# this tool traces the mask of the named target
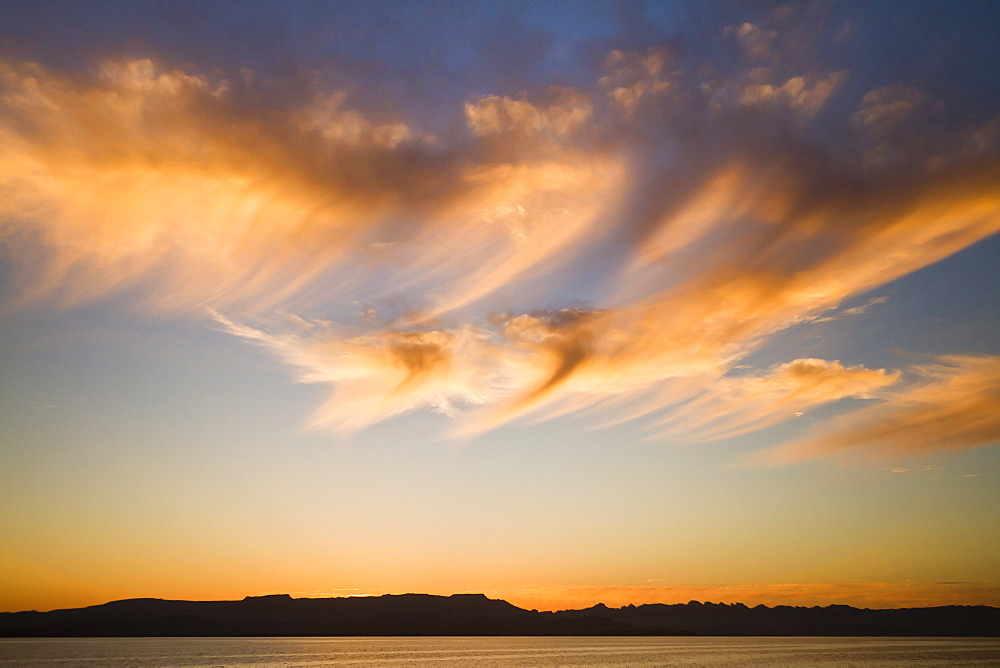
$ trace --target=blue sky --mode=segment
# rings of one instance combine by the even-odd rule
[[[690,600],[885,606],[999,602],[998,532],[1000,127],[993,3],[404,3],[31,3],[0,8],[0,319],[3,563],[13,580],[0,602],[8,610],[90,604],[123,597],[230,598],[269,592],[315,595],[477,591],[539,609]]]

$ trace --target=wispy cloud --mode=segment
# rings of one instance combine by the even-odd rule
[[[502,359],[503,352],[493,345],[486,334],[472,329],[456,330],[395,330],[383,329],[362,333],[350,332],[329,324],[311,322],[307,328],[299,326],[275,334],[234,322],[217,313],[212,313],[215,320],[229,333],[265,347],[294,369],[300,382],[323,384],[332,390],[328,400],[315,411],[309,427],[351,431],[363,428],[392,415],[419,408],[429,408],[447,415],[454,415],[457,406],[477,405],[497,400],[510,382],[511,364]]]
[[[760,454],[753,459],[761,464],[778,464],[830,456],[851,456],[877,459],[959,450],[1000,442],[1000,356],[946,356],[931,364],[920,365],[909,370],[915,379],[895,390],[886,391],[885,400],[833,419],[802,439]],[[903,473],[911,469],[896,469]]]
[[[894,467],[887,469],[888,472],[894,474],[899,474],[917,472],[931,472],[943,470],[944,466],[934,465],[925,465],[917,468],[907,467]]]
[[[888,297],[883,296],[872,298],[865,303],[858,306],[838,311],[830,315],[815,318],[812,322],[817,323],[831,322],[839,319],[845,316],[851,316],[865,314],[871,307],[888,302]]]
[[[446,147],[396,117],[370,118],[350,107],[342,92],[312,96],[305,104],[268,112],[248,105],[246,96],[281,92],[255,89],[253,80],[231,81],[159,68],[148,59],[104,64],[92,78],[71,77],[30,64],[8,64],[1,69],[4,125],[0,135],[0,177],[6,192],[0,211],[7,221],[5,238],[18,247],[14,278],[16,303],[47,298],[71,305],[137,287],[153,308],[187,310],[204,305],[259,309],[284,303],[338,270],[349,271],[361,264],[381,291],[415,285],[429,291],[419,306],[438,312],[461,306],[513,281],[526,279],[592,230],[596,213],[619,182],[621,170],[610,157],[556,144],[524,149],[514,156],[478,154],[478,148]],[[563,107],[553,107],[539,118],[556,117]],[[572,125],[573,109],[559,123]]]
[[[811,408],[848,397],[871,398],[872,394],[896,382],[901,374],[880,369],[875,370],[858,367],[845,368],[839,361],[830,362],[818,359],[801,359],[779,365],[766,374],[756,374],[721,378],[700,395],[680,407],[658,425],[666,433],[681,433],[689,440],[702,441],[730,437],[761,429],[802,415]]]
[[[327,386],[330,394],[309,423],[318,428],[355,430],[404,411],[426,408],[462,419],[454,431],[470,435],[519,418],[543,419],[580,411],[595,425],[645,417],[655,436],[676,441],[714,440],[762,429],[847,397],[878,399],[818,434],[767,455],[781,462],[833,452],[844,441],[895,453],[971,447],[996,439],[994,358],[949,357],[907,373],[797,355],[768,369],[745,369],[748,355],[794,324],[862,313],[885,298],[837,312],[842,303],[949,256],[1000,230],[1000,142],[990,123],[949,125],[952,141],[906,145],[907,162],[891,173],[874,168],[876,152],[903,146],[892,129],[928,118],[917,113],[929,96],[910,87],[878,86],[851,100],[844,91],[852,73],[839,68],[794,68],[785,53],[809,42],[781,32],[780,15],[770,27],[746,23],[720,29],[717,37],[737,44],[742,59],[693,67],[670,46],[608,51],[589,82],[528,92],[474,93],[441,113],[455,122],[430,124],[402,104],[374,109],[354,99],[349,88],[325,87],[312,77],[284,87],[246,70],[231,76],[165,68],[149,60],[111,61],[84,76],[13,61],[0,67],[0,182],[4,243],[13,248],[10,309],[37,300],[72,305],[126,292],[147,309],[192,312],[204,307],[220,328],[269,350],[295,369],[298,380]]]

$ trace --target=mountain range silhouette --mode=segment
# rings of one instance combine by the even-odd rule
[[[522,609],[502,600],[491,599],[482,594],[457,594],[449,596],[410,594],[339,598],[293,598],[287,594],[247,597],[240,601],[189,601],[146,598],[122,600],[76,609],[0,613],[0,637],[221,636],[287,636],[616,635],[930,636],[1000,636],[1000,608],[987,606],[952,606],[888,609],[862,609],[841,605],[802,607],[703,603],[630,605],[613,609],[600,604],[585,609],[544,612]]]

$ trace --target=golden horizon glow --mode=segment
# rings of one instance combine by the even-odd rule
[[[376,597],[385,595],[424,594],[447,596],[454,594],[484,594],[490,598],[502,600],[526,610],[552,611],[585,609],[600,604],[613,608],[651,604],[684,604],[694,601],[702,603],[803,607],[838,605],[876,609],[936,607],[955,605],[1000,607],[1000,587],[974,582],[951,582],[927,583],[847,582],[806,584],[790,583],[722,585],[638,585],[618,586],[532,585],[484,590],[419,590],[401,589],[383,592],[365,588],[287,590],[270,588],[243,590],[222,586],[207,590],[171,587],[167,590],[122,588],[110,598],[102,594],[84,591],[71,596],[52,593],[40,597],[37,589],[24,599],[33,603],[20,605],[11,597],[8,611],[38,610],[42,611],[99,605],[116,600],[135,598],[157,598],[194,601],[241,600],[248,596],[287,594],[296,599]]]

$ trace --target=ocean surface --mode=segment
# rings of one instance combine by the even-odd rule
[[[1000,638],[901,638],[663,637],[312,637],[308,638],[112,638],[0,639],[0,666],[284,666],[360,665],[369,666],[770,666],[1000,666]]]

